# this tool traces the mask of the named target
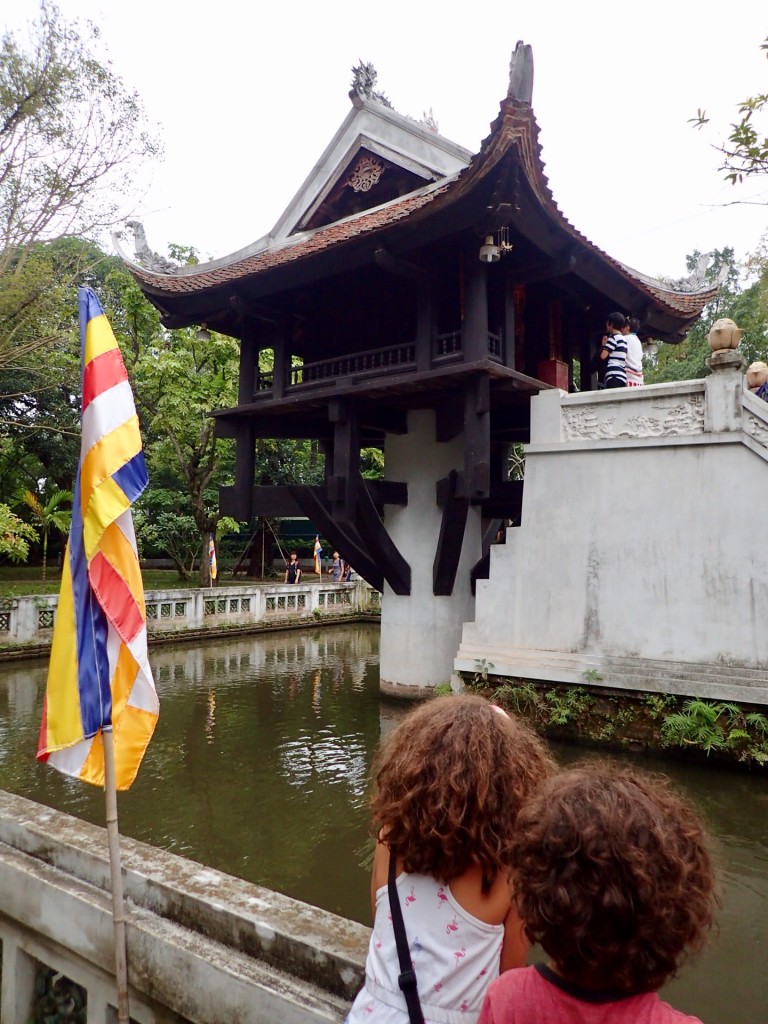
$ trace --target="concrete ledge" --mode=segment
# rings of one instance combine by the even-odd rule
[[[589,686],[593,681],[596,686],[640,691],[655,692],[720,700],[733,700],[745,703],[768,705],[768,669],[732,664],[683,662],[525,648],[497,647],[463,641],[455,662],[456,671],[473,674],[478,660],[484,659],[493,666],[488,677],[510,677]]]
[[[191,1021],[341,1021],[363,978],[369,930],[361,925],[128,838],[121,838],[127,913],[128,954],[131,985],[144,997],[158,1002]],[[3,893],[2,918],[33,932],[42,943],[66,949],[99,972],[112,975],[112,933],[106,830],[10,794],[0,792],[0,889]]]

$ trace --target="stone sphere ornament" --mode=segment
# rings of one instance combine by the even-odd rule
[[[737,348],[743,334],[743,330],[739,328],[733,320],[729,318],[721,318],[714,322],[707,336],[712,352]]]

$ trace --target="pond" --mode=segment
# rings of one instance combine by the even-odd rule
[[[134,787],[118,799],[121,832],[364,923],[369,923],[367,781],[371,760],[382,733],[404,712],[400,706],[380,701],[378,689],[378,627],[360,624],[228,639],[194,646],[158,647],[150,655],[161,700],[161,718]],[[768,1018],[768,782],[762,777],[642,758],[641,766],[666,771],[691,794],[718,839],[724,892],[719,931],[702,957],[666,989],[673,1004],[711,1024],[756,1024]],[[0,787],[99,824],[104,824],[103,793],[37,763],[34,757],[46,676],[45,663],[8,663],[0,673]],[[581,755],[563,746],[555,751],[564,762]]]

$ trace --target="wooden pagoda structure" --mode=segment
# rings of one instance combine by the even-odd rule
[[[384,600],[412,595],[416,573],[436,599],[470,591],[472,579],[486,572],[488,547],[502,520],[519,521],[522,485],[507,480],[507,449],[511,442],[528,440],[530,397],[546,387],[590,389],[595,383],[592,371],[607,312],[616,309],[638,316],[647,335],[667,341],[680,340],[714,291],[683,280],[672,287],[628,268],[593,245],[560,213],[547,184],[531,99],[533,75],[531,48],[519,43],[512,58],[508,91],[478,153],[472,154],[437,134],[434,123],[418,122],[396,113],[360,74],[356,78],[350,114],[272,232],[237,254],[193,267],[174,268],[145,250],[124,259],[167,327],[201,325],[241,340],[238,406],[216,413],[219,435],[237,438],[236,479],[221,495],[222,511],[245,521],[255,514],[306,515],[372,585],[384,591]],[[257,437],[317,438],[326,454],[323,486],[254,487],[254,444]],[[390,508],[407,511],[414,480],[430,477],[441,444],[454,452],[451,468],[429,483],[435,513],[432,549],[406,552],[408,528],[389,529]],[[376,483],[361,478],[360,447],[403,443],[415,413],[431,425],[413,437],[411,481],[392,477],[387,453],[387,479]],[[469,521],[475,534],[471,567],[461,557]],[[455,614],[472,617],[471,601],[463,598]]]

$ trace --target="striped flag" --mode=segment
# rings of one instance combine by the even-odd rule
[[[158,717],[159,705],[147,656],[146,616],[143,587],[130,508],[148,484],[133,396],[117,342],[95,294],[88,288],[79,288],[82,380],[81,452],[74,497],[71,530],[64,561],[37,757],[67,774],[98,785],[104,785],[102,730],[113,730],[117,789],[128,789],[135,778]]]
[[[314,570],[317,575],[322,575],[321,559],[322,549],[319,539],[319,535],[316,535],[314,546]]]
[[[210,533],[209,538],[208,552],[209,558],[209,573],[211,584],[217,579],[217,563],[214,535]]]

